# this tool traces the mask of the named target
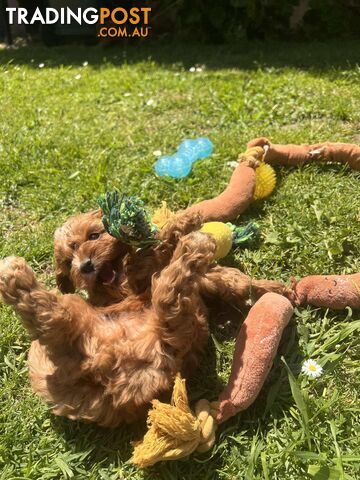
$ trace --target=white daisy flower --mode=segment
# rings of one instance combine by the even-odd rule
[[[201,72],[203,71],[203,68],[201,67],[196,67],[196,72],[200,73]]]
[[[132,95],[131,94],[130,92],[126,92],[122,95],[124,95],[124,97],[128,97]]]
[[[302,373],[313,378],[315,378],[321,376],[323,372],[323,368],[314,360],[312,359],[308,359],[303,363],[302,368]]]
[[[155,150],[154,152],[153,150],[153,155],[157,157],[160,157],[162,154],[163,153],[159,150]]]
[[[155,100],[151,98],[146,102],[147,107],[148,106],[152,106],[155,105]]]
[[[44,68],[45,64],[43,63],[41,63],[37,66],[40,68]]]
[[[190,72],[192,73],[196,71],[196,68],[194,67],[190,67],[189,69],[189,73]]]
[[[80,80],[81,78],[81,74],[77,74],[77,76],[76,74],[74,78],[77,80]]]
[[[83,68],[84,67],[88,66],[88,61],[84,61],[82,64]]]

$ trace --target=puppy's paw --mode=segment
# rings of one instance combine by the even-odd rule
[[[5,276],[15,270],[22,269],[26,266],[26,262],[23,258],[14,256],[9,256],[2,259],[0,261],[0,276]]]
[[[216,242],[212,236],[204,232],[197,231],[189,234],[182,238],[180,242],[183,249],[189,252],[199,254],[207,255],[210,253],[214,253],[216,249]]]
[[[184,264],[188,264],[192,271],[196,270],[199,273],[204,273],[207,269],[209,265],[213,262],[216,249],[216,243],[212,236],[206,233],[197,231],[189,234],[182,238],[180,241],[175,254],[177,258],[183,258]]]
[[[13,269],[13,266],[11,265],[15,264],[17,257],[13,256],[9,256],[2,259],[0,259],[0,277],[1,277],[5,276],[8,271]]]
[[[6,296],[6,292],[10,291],[15,292],[16,289],[29,290],[33,288],[36,284],[35,276],[31,268],[23,258],[14,256],[10,256],[0,261],[0,292],[4,296]]]

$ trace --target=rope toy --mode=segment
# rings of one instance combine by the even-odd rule
[[[156,238],[156,234],[158,229],[150,220],[149,216],[144,207],[144,203],[138,197],[132,196],[121,195],[116,191],[111,192],[107,192],[98,198],[98,203],[103,213],[102,221],[105,229],[109,234],[122,241],[123,243],[138,247],[145,247],[159,242]]]
[[[185,382],[178,373],[175,378],[171,404],[163,403],[157,400],[153,400],[152,407],[148,415],[148,430],[141,442],[136,442],[132,458],[132,462],[141,467],[146,467],[163,460],[170,460],[182,458],[189,455],[195,451],[204,452],[212,448],[215,442],[215,433],[217,425],[215,418],[218,411],[218,402],[209,402],[205,400],[198,401],[195,407],[195,413],[190,410]]]

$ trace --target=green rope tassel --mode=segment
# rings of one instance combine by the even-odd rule
[[[158,230],[156,226],[152,224],[149,216],[144,207],[144,203],[137,196],[128,196],[124,194],[119,195],[118,191],[113,191],[100,195],[97,202],[103,213],[102,221],[107,232],[114,237],[126,244],[141,248],[160,242],[156,238],[156,234]]]
[[[244,246],[254,240],[254,238],[258,235],[259,229],[259,225],[256,223],[250,223],[243,227],[239,227],[229,223],[228,224],[232,230],[233,238],[233,247],[240,247]]]

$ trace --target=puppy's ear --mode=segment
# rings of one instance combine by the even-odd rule
[[[64,274],[64,273],[57,270],[56,273],[56,282],[59,289],[62,293],[74,293],[75,289],[74,285],[69,276]]]
[[[93,210],[89,212],[88,213],[89,216],[96,218],[102,218],[103,214],[103,213],[101,209],[96,209],[98,210]]]
[[[60,228],[56,230],[54,237],[54,254],[55,268],[56,282],[59,289],[62,293],[75,293],[75,287],[70,277],[70,269],[69,262],[66,257],[62,244],[64,237],[64,229]]]
[[[62,293],[75,293],[75,287],[70,277],[70,270],[67,264],[67,262],[60,258],[55,250],[55,268],[56,282],[59,289]]]

